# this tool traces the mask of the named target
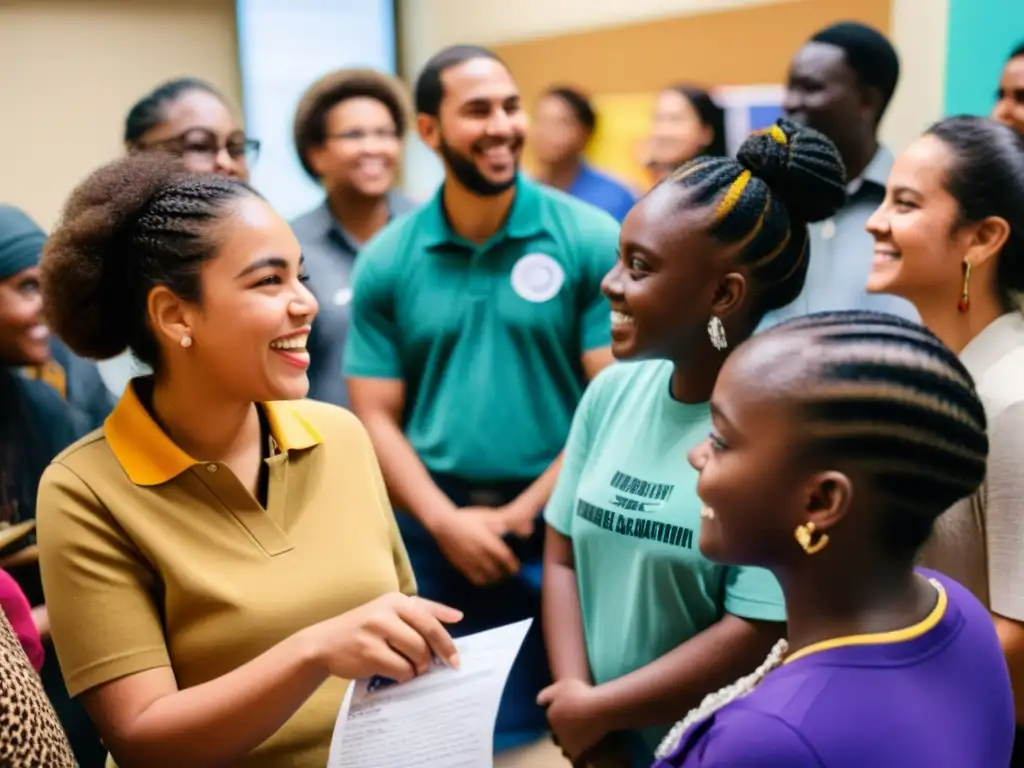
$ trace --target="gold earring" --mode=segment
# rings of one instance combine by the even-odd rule
[[[826,547],[829,541],[829,535],[822,533],[817,542],[811,542],[817,526],[812,521],[797,527],[794,534],[797,541],[806,554],[813,555],[819,552]]]
[[[966,313],[969,308],[969,282],[971,274],[971,265],[966,259],[963,263],[963,282],[961,296],[958,305],[958,310],[962,313]]]

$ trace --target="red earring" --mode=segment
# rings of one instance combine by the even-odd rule
[[[963,263],[963,270],[964,276],[961,295],[958,305],[958,310],[962,313],[966,313],[969,308],[969,283],[971,272],[971,264],[965,260]]]

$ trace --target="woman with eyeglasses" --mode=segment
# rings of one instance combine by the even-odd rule
[[[161,149],[181,157],[187,170],[193,173],[209,173],[248,180],[250,165],[255,161],[261,142],[245,135],[225,98],[210,84],[195,78],[179,78],[162,84],[136,102],[125,119],[124,142],[129,152]]]
[[[128,153],[158,150],[178,156],[189,173],[212,174],[248,181],[250,169],[259,154],[260,142],[246,136],[227,100],[211,85],[197,78],[179,78],[163,83],[139,99],[130,109],[125,120],[123,139]],[[150,369],[127,352],[98,363],[104,381],[113,394],[119,397],[132,377],[150,373]]]

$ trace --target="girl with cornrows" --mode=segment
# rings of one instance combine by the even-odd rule
[[[1024,137],[1006,126],[979,117],[952,117],[935,124],[897,159],[889,176],[886,198],[866,226],[876,240],[876,258],[868,289],[900,295],[914,303],[924,324],[958,355],[976,382],[989,422],[990,458],[985,483],[973,494],[959,501],[938,520],[922,562],[967,586],[990,610],[1006,656],[1016,697],[1018,724],[1024,724],[1024,474],[1024,316],[1020,309],[1024,290]],[[1018,728],[1015,759],[1024,766],[1024,728]]]
[[[428,669],[433,653],[455,666],[455,647],[442,622],[458,621],[460,612],[414,597],[415,584],[369,437],[355,417],[339,407],[302,399],[308,390],[306,341],[318,304],[306,288],[300,248],[289,226],[239,178],[189,174],[160,153],[143,153],[98,169],[73,194],[42,258],[42,285],[50,326],[80,355],[101,360],[129,348],[155,372],[133,380],[103,427],[59,454],[42,476],[37,507],[39,549],[54,641],[70,694],[80,698],[120,768],[209,765],[322,767],[327,762],[331,733],[349,679],[378,674],[404,681]]]
[[[710,692],[756,666],[783,632],[784,609],[779,586],[767,571],[713,564],[697,551],[700,504],[695,493],[696,472],[686,468],[681,456],[705,437],[711,425],[708,401],[720,368],[732,348],[751,334],[765,312],[788,303],[801,291],[807,267],[807,224],[830,216],[844,201],[845,172],[835,146],[819,133],[784,121],[747,139],[736,159],[701,157],[677,170],[635,205],[622,224],[619,259],[602,284],[612,308],[612,350],[617,360],[638,362],[610,367],[591,383],[576,413],[557,488],[547,507],[543,604],[544,631],[555,684],[540,694],[556,738],[569,758],[581,764],[647,766],[669,726]]]
[[[988,450],[985,413],[965,366],[930,331],[891,315],[855,311],[798,318],[755,337],[730,357],[720,373],[711,401],[713,432],[688,458],[700,474],[697,489],[704,506],[700,535],[700,551],[718,563],[761,565],[776,574],[785,595],[787,634],[755,672],[711,696],[677,725],[659,750],[658,768],[806,768],[1007,767],[1013,735],[1012,693],[996,633],[984,607],[960,584],[934,572],[915,571],[914,558],[940,516],[951,503],[976,491],[984,477]]]

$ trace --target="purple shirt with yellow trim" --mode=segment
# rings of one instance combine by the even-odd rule
[[[1009,764],[1014,734],[1014,704],[1005,660],[989,613],[965,588],[939,574],[921,571],[941,588],[933,613],[914,627],[896,632],[841,638],[809,647],[770,673],[752,693],[727,705],[706,720],[692,726],[669,757],[656,763],[654,768],[823,768],[907,768],[912,765],[933,768],[1001,768]]]

